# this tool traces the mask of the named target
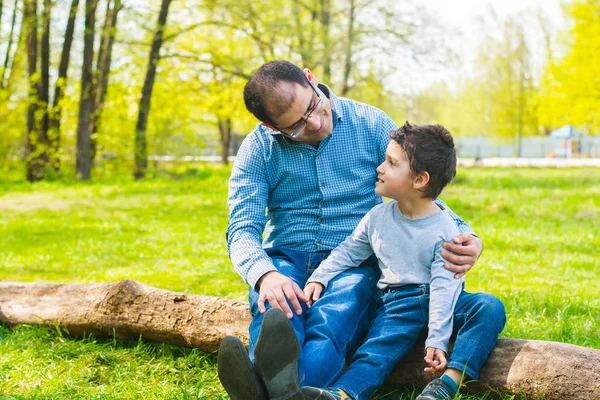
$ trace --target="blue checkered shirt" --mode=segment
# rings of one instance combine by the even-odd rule
[[[264,248],[278,247],[310,252],[332,250],[346,238],[370,209],[384,200],[373,192],[377,176],[376,167],[384,161],[390,131],[398,128],[389,116],[377,108],[348,99],[337,97],[322,83],[319,88],[331,99],[334,128],[331,134],[315,148],[307,144],[293,141],[261,124],[245,138],[237,154],[229,184],[228,202],[230,210],[227,238],[229,256],[237,272],[254,288],[261,275],[276,269]],[[451,213],[460,232],[472,232],[463,220]]]

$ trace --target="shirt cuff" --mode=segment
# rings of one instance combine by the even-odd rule
[[[435,348],[439,349],[443,351],[448,355],[448,341],[442,341],[435,339],[427,339],[425,343],[425,352],[428,347]]]
[[[248,272],[246,276],[246,280],[249,285],[256,290],[256,286],[259,279],[264,275],[269,272],[273,271],[277,271],[277,268],[273,264],[273,263],[268,260],[263,259],[253,265]]]
[[[309,283],[314,282],[322,284],[324,287],[324,291],[328,286],[329,281],[330,283],[330,279],[323,278],[319,277],[315,277],[311,276],[307,281],[305,285],[305,286]]]

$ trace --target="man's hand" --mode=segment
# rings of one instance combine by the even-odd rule
[[[448,251],[442,251],[441,256],[449,262],[444,265],[445,268],[456,273],[453,278],[459,279],[465,275],[473,266],[483,251],[483,244],[481,239],[468,233],[463,233],[453,238],[453,242],[444,242],[443,247]]]
[[[425,372],[429,372],[434,373],[442,371],[446,368],[447,364],[446,355],[444,351],[440,349],[429,347],[427,347],[426,351],[426,355],[424,358],[425,362],[430,366],[424,369]]]
[[[302,315],[302,309],[299,300],[306,304],[310,308],[309,299],[305,295],[300,287],[288,277],[276,271],[270,271],[261,277],[258,282],[259,292],[258,306],[261,313],[266,313],[265,302],[267,299],[271,307],[281,309],[286,315],[288,319],[293,319],[293,314],[289,306],[287,300],[289,300],[297,315]]]
[[[322,292],[325,286],[318,282],[311,282],[306,285],[304,289],[304,293],[307,297],[311,303],[311,304],[315,302],[319,299]]]

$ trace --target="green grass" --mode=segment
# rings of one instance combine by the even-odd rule
[[[227,180],[230,169],[216,166],[200,166],[185,173],[156,176],[143,182],[134,182],[126,176],[104,177],[87,184],[66,180],[30,184],[22,181],[20,172],[0,166],[0,280],[53,283],[116,281],[127,278],[169,290],[245,299],[246,286],[233,270],[227,257],[224,233],[227,221]],[[483,237],[486,249],[476,267],[467,276],[468,290],[492,292],[506,304],[508,322],[502,336],[560,341],[600,349],[600,195],[600,169],[462,169],[456,181],[444,191],[442,198]],[[0,326],[0,398],[17,399],[212,399],[227,398],[218,383],[214,356],[180,347],[134,341],[89,338],[73,339],[59,329],[27,326],[8,328]],[[411,399],[415,391],[405,390],[387,397]],[[464,395],[462,399],[483,399]]]

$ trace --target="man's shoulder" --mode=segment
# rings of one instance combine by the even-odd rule
[[[387,113],[380,109],[371,105],[354,100],[342,97],[338,97],[338,101],[341,108],[342,117],[346,117],[365,118],[369,120],[380,122],[381,121],[387,121],[392,122],[391,117]]]
[[[265,126],[260,122],[252,131],[245,136],[238,152],[238,156],[248,152],[255,154],[257,152],[267,152],[272,146],[278,140],[271,129]]]

